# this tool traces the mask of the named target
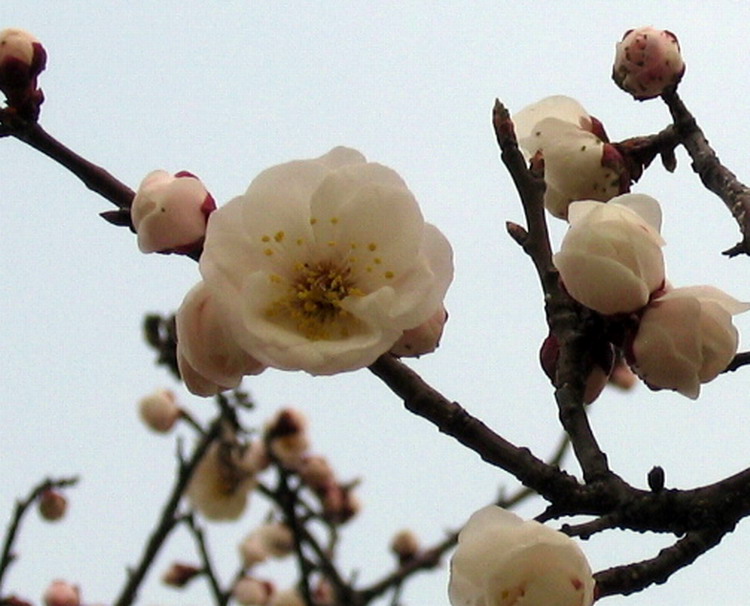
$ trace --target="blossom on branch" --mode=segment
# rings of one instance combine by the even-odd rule
[[[629,190],[630,178],[624,159],[618,150],[610,144],[601,122],[589,115],[576,100],[563,96],[551,96],[523,109],[512,117],[519,144],[534,168],[543,168],[546,188],[544,199],[545,206],[552,215],[566,219],[569,203],[578,200],[591,200],[606,201]]]
[[[706,286],[698,286],[673,289],[650,303],[643,314],[639,327],[632,344],[632,355],[634,370],[646,384],[655,389],[671,389],[695,400],[700,392],[700,384],[709,382],[725,370],[737,351],[738,343],[738,333],[732,322],[732,316],[750,309],[750,304],[740,302],[717,288]]]
[[[47,588],[43,596],[43,601],[46,606],[80,606],[81,602],[80,591],[79,587],[62,580],[54,580]]]
[[[139,403],[139,411],[142,421],[152,430],[159,433],[165,433],[169,432],[177,421],[182,415],[182,410],[177,402],[176,396],[171,390],[165,389],[160,389],[141,399]]]
[[[516,515],[497,506],[490,505],[474,513],[459,535],[457,549],[451,561],[449,596],[452,606],[509,606],[515,604],[527,604],[537,606],[590,606],[593,602],[594,582],[589,564],[580,548],[570,537],[533,520],[525,521]]]
[[[681,55],[678,39],[672,32],[651,27],[641,27],[626,32],[621,41],[617,43],[612,78],[618,86],[638,100],[645,100],[659,96],[666,90],[678,84],[685,72],[685,65]]]
[[[200,180],[189,172],[183,171],[177,173],[173,176],[162,170],[156,170],[148,174],[141,183],[131,206],[131,215],[133,224],[138,236],[138,246],[143,253],[157,252],[164,253],[176,252],[183,253],[192,251],[202,243],[206,230],[206,225],[209,214],[215,210],[216,206],[213,198]]]
[[[383,165],[368,162],[355,150],[338,147],[318,159],[294,161],[267,169],[252,182],[247,191],[211,215],[200,265],[205,282],[231,325],[231,336],[246,353],[269,367],[327,375],[367,366],[392,347],[405,331],[423,324],[439,309],[453,276],[452,251],[445,237],[432,225],[425,223],[416,200],[399,175]]]
[[[197,466],[185,493],[193,506],[207,518],[213,520],[235,520],[242,514],[247,504],[249,492],[255,488],[257,482],[254,475],[241,466],[239,460],[234,456],[233,443],[213,442],[210,446]]]
[[[658,202],[648,196],[640,194],[623,194],[606,203],[591,201],[582,201],[571,204],[569,216],[570,227],[563,240],[560,252],[554,255],[553,262],[568,293],[581,304],[605,315],[637,311],[647,304],[652,294],[664,287],[665,271],[661,247],[665,244],[660,234],[661,212]]]
[[[180,373],[188,389],[196,395],[209,396],[238,386],[244,375],[255,375],[267,368],[238,346],[232,337],[230,328],[222,311],[215,302],[215,298],[204,282],[199,282],[186,296],[176,315],[177,349],[177,357]]]

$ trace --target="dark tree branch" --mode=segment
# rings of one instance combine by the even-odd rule
[[[15,509],[7,530],[0,560],[0,596],[2,596],[2,586],[6,572],[15,558],[12,550],[15,541],[18,535],[23,518],[28,509],[39,497],[44,491],[54,488],[63,488],[75,485],[78,481],[78,477],[72,477],[68,478],[54,479],[49,478],[39,483],[33,488],[25,499],[19,500],[16,503]]]
[[[200,556],[203,568],[203,574],[206,578],[217,606],[226,606],[229,601],[230,592],[224,592],[221,587],[213,566],[206,542],[204,530],[195,520],[195,516],[191,513],[184,518],[185,523],[193,536]]]
[[[750,364],[750,352],[740,352],[735,355],[733,359],[728,366],[723,372],[732,372],[746,365]]]
[[[663,93],[662,98],[668,107],[682,144],[692,159],[692,168],[699,176],[705,187],[722,199],[739,225],[743,239],[736,245],[723,253],[732,256],[743,254],[750,254],[750,189],[738,180],[735,174],[723,166],[695,119],[677,94],[676,89]]]
[[[219,435],[224,419],[220,416],[212,424],[206,433],[200,438],[190,458],[187,462],[180,461],[177,477],[168,501],[165,505],[157,525],[147,542],[137,568],[128,572],[128,577],[124,586],[114,604],[116,606],[130,606],[137,596],[138,590],[159,551],[167,538],[179,521],[176,515],[180,502],[195,469],[210,445]]]

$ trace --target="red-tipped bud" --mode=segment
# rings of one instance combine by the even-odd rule
[[[16,28],[11,28],[0,31],[0,90],[5,94],[8,105],[24,118],[36,120],[39,113],[39,107],[43,100],[43,94],[37,87],[37,76],[44,70],[46,63],[46,51],[38,39],[30,33],[24,30]]]
[[[54,580],[47,588],[43,596],[43,601],[46,606],[80,606],[81,603],[79,587],[62,580]]]
[[[612,77],[617,85],[638,100],[644,100],[656,97],[679,83],[685,71],[685,65],[681,56],[679,42],[674,34],[666,30],[658,30],[652,27],[642,27],[628,31],[617,45]]]
[[[166,585],[173,587],[181,588],[185,586],[194,578],[202,572],[202,568],[189,564],[175,562],[168,568],[162,576],[162,582]]]

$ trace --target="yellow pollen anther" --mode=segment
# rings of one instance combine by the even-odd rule
[[[301,238],[299,238],[296,240],[296,244],[299,246],[301,246],[303,243],[303,239]]]
[[[394,273],[391,271],[386,271],[384,274],[385,278],[387,279],[391,279],[394,277]]]
[[[315,225],[317,222],[317,218],[312,217],[311,219],[310,217],[310,225]]]
[[[330,220],[330,223],[334,225],[336,225],[339,221],[340,220],[336,217],[332,217]]]
[[[267,235],[263,235],[261,239],[264,243],[270,242],[271,237]]]
[[[382,259],[378,257],[377,257],[373,259],[373,262],[376,264],[380,264],[382,263]]]
[[[273,255],[273,250],[269,248],[268,248],[264,250],[264,254],[267,256],[269,256]]]
[[[328,241],[327,244],[330,247],[332,247],[336,246],[336,241],[330,240],[332,241]]]
[[[370,243],[368,246],[368,250],[372,252],[373,252],[377,249],[377,245],[374,243]]]
[[[274,235],[274,239],[276,242],[280,242],[284,240],[285,234],[283,231],[279,231]]]
[[[278,284],[279,282],[280,284],[282,280],[281,277],[275,274],[272,274],[269,276],[270,282]]]

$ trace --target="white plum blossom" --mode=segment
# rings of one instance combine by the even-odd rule
[[[559,218],[566,218],[568,207],[573,200],[591,200],[606,201],[629,190],[629,176],[622,156],[618,150],[609,143],[603,125],[589,114],[575,99],[559,95],[546,98],[519,111],[513,118],[519,145],[533,164],[543,164],[546,189],[544,203],[550,213]]]
[[[582,201],[571,204],[569,215],[570,227],[563,240],[560,252],[554,255],[553,260],[568,293],[581,304],[605,315],[633,312],[645,306],[654,292],[664,287],[665,279],[664,261],[661,248],[665,244],[660,234],[661,212],[657,201],[643,194],[623,194],[606,203],[591,201]]]
[[[676,36],[672,32],[651,27],[641,27],[626,32],[622,40],[617,44],[612,76],[617,85],[638,100],[645,100],[659,96],[667,89],[679,83],[685,71],[685,65],[681,55],[679,43]]]
[[[257,484],[255,476],[240,466],[238,461],[234,459],[229,445],[221,442],[212,442],[196,468],[186,490],[186,494],[192,506],[199,511],[207,518],[213,520],[235,520],[242,514],[247,504],[249,493]]]
[[[177,346],[177,356],[179,368],[184,381],[189,390],[196,395],[207,396],[238,386],[244,375],[255,375],[267,368],[238,346],[232,337],[230,328],[222,311],[215,302],[215,298],[204,282],[200,282],[188,292],[176,316]]]
[[[138,246],[143,253],[160,252],[189,252],[201,244],[206,231],[207,218],[216,207],[214,200],[200,180],[189,172],[184,171],[178,172],[174,176],[163,170],[156,170],[148,174],[141,183],[131,206],[131,218],[138,237]]]
[[[594,582],[590,567],[580,547],[568,536],[533,520],[525,521],[516,515],[497,506],[490,505],[474,513],[459,535],[457,549],[451,561],[449,596],[452,606],[507,606],[525,604],[536,606],[591,606],[594,596]]]
[[[632,345],[632,354],[635,372],[651,387],[675,390],[692,399],[696,399],[700,392],[700,385],[712,380],[727,367],[737,351],[738,343],[738,333],[732,322],[732,316],[750,309],[750,304],[740,302],[717,288],[708,286],[674,288],[650,303],[643,314]]]
[[[200,264],[203,277],[231,325],[231,336],[246,353],[267,366],[290,370],[302,369],[312,374],[330,374],[362,368],[390,349],[405,331],[426,322],[440,306],[453,275],[452,252],[448,241],[434,226],[425,223],[416,200],[399,175],[383,165],[369,162],[356,150],[338,147],[318,159],[294,161],[266,169],[250,185],[247,192],[211,214]]]

